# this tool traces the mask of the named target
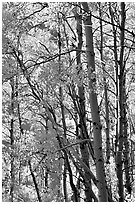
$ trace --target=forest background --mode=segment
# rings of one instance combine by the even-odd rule
[[[53,202],[95,202],[99,201],[114,202],[135,201],[135,137],[135,29],[135,12],[134,3],[120,2],[78,2],[55,3],[43,2],[4,2],[2,10],[2,123],[3,136],[2,143],[2,198],[4,202]]]

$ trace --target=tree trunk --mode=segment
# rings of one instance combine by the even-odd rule
[[[11,114],[10,129],[10,136],[11,152],[11,156],[10,154],[11,160],[11,167],[10,174],[11,178],[10,191],[10,201],[13,202],[14,202],[14,194],[15,178],[15,172],[14,157],[14,140],[15,142],[14,133],[14,107],[15,109],[14,105],[15,95],[14,78],[10,80],[11,90]]]
[[[115,76],[115,116],[116,130],[115,143],[115,147],[114,151],[116,155],[118,143],[119,126],[119,120],[118,122],[119,114],[119,104],[118,100],[119,94],[118,86],[119,82],[118,76],[119,72],[118,69],[119,71],[118,64],[118,60],[117,45],[117,31],[114,25],[114,12],[113,12],[111,7],[111,3],[109,3],[109,11],[111,18],[112,27],[113,31],[114,45],[114,56],[115,66],[114,70]]]
[[[63,91],[61,85],[59,88],[59,94],[60,106],[61,110],[62,122],[64,134],[65,139],[66,137],[66,127],[65,116],[64,112],[63,97]],[[64,161],[63,179],[63,184],[64,198],[65,202],[68,202],[67,187],[66,179],[67,177],[67,167],[66,158]],[[58,14],[58,48],[59,56],[58,60],[59,64],[59,76],[61,73],[61,65],[60,67],[61,61],[61,38],[60,25],[60,21],[59,12]]]
[[[77,6],[75,12],[75,16],[77,23],[76,29],[77,31],[78,41],[78,45],[76,53],[77,69],[77,74],[79,79],[78,90],[79,102],[78,100],[79,108],[79,119],[80,117],[79,124],[79,139],[83,140],[84,139],[88,138],[88,136],[86,126],[86,119],[85,114],[86,116],[85,101],[85,95],[84,86],[82,85],[81,76],[82,67],[81,62],[81,51],[80,51],[82,48],[82,15],[83,14],[78,14],[77,10]],[[86,176],[86,181],[84,182],[85,188],[85,202],[92,202],[93,198],[91,194],[91,179],[89,174],[90,173],[85,170],[84,169],[85,178]],[[87,143],[81,143],[80,145],[80,149],[83,162],[86,164],[89,169],[90,169],[89,160],[89,155]],[[81,9],[80,12],[81,13]],[[90,185],[90,189],[89,187]]]
[[[65,202],[68,202],[67,189],[67,185],[66,181],[67,171],[68,169],[70,184],[73,194],[72,199],[73,197],[73,201],[78,202],[77,191],[77,190],[74,184],[73,179],[73,175],[71,167],[69,161],[69,159],[65,150],[63,151],[64,153],[64,158],[65,156],[64,165],[63,179],[64,189],[64,196]],[[64,136],[65,140],[67,138],[66,135],[67,126],[66,125],[64,109],[63,100],[63,91],[61,85],[59,88],[59,94],[60,104],[61,110],[62,122],[64,132]],[[59,63],[59,75],[61,72],[61,65],[60,67],[61,59],[61,37],[60,26],[60,22],[59,13],[58,15],[58,41],[59,57],[58,61]]]
[[[92,25],[91,20],[90,11],[87,2],[83,2],[82,4],[84,9],[86,13],[84,17],[85,32],[86,36],[86,49],[87,53],[88,69],[89,89],[89,93],[91,112],[93,125],[94,145],[94,151],[96,166],[96,172],[98,183],[99,197],[99,201],[102,202],[107,202],[108,200],[107,190],[107,186],[105,178],[105,174],[104,161],[102,151],[102,138],[101,131],[102,127],[100,121],[99,111],[97,99],[96,88],[96,84],[95,67],[95,63],[93,41]]]
[[[38,201],[41,202],[42,202],[42,201],[39,190],[38,185],[36,179],[36,178],[32,169],[31,162],[29,159],[28,163],[30,171],[33,181],[37,195]]]
[[[107,87],[106,76],[105,69],[104,71],[105,67],[103,63],[102,64],[103,74],[104,91],[105,97],[105,114],[106,130],[106,163],[109,163],[110,155],[110,143],[109,128],[109,111],[108,96]],[[99,4],[99,8],[100,22],[100,31],[101,37],[100,48],[101,62],[104,62],[103,61],[103,57],[104,59],[103,52],[103,32],[102,17],[102,11],[100,6],[100,2]]]
[[[60,104],[61,110],[62,121],[64,134],[64,138],[66,138],[66,130],[67,130],[64,111],[63,98],[63,94],[62,89],[63,88],[59,87]],[[67,175],[67,167],[66,158],[64,161],[63,179],[63,184],[64,196],[65,202],[68,202],[68,198],[67,187],[67,179],[66,181]]]
[[[74,202],[78,202],[78,197],[77,194],[78,196],[78,191],[74,183],[73,178],[73,173],[70,165],[69,160],[67,153],[67,149],[65,150],[66,149],[62,149],[62,150],[64,154],[64,160],[66,163],[67,168],[69,176],[70,185],[73,193],[72,197]],[[57,135],[57,139],[59,143],[60,148],[63,148],[64,146],[63,142],[62,141],[62,140],[58,134]],[[66,141],[65,138],[64,141]]]
[[[124,97],[125,101],[124,106],[124,149],[123,153],[124,157],[124,162],[125,178],[125,186],[129,194],[131,194],[131,189],[132,191],[131,185],[130,170],[130,159],[129,155],[130,149],[128,138],[128,124],[126,112],[126,91],[124,86]]]
[[[117,164],[117,172],[118,182],[119,198],[119,202],[124,202],[124,193],[123,176],[123,169],[122,171],[123,164],[123,160],[122,156],[123,150],[124,132],[124,102],[125,104],[124,96],[125,78],[125,66],[123,61],[124,55],[124,39],[125,35],[124,33],[125,23],[126,15],[125,8],[125,4],[123,1],[121,4],[121,27],[120,44],[121,48],[120,53],[120,67],[119,84],[119,115],[120,113],[119,122],[119,133],[118,144],[117,161],[116,166]]]

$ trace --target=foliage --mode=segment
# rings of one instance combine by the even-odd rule
[[[116,145],[117,135],[116,131],[119,121],[120,107],[116,115],[117,108],[116,104],[121,102],[117,90],[117,78],[119,84],[120,78],[120,73],[116,74],[116,66],[118,66],[120,72],[121,34],[121,4],[117,2],[108,3],[106,2],[96,3],[88,2],[90,13],[87,14],[80,3],[64,2],[53,3],[35,2],[4,2],[2,12],[2,21],[3,25],[2,30],[2,92],[3,96],[2,103],[2,112],[3,134],[2,147],[3,161],[2,190],[3,202],[52,202],[77,201],[81,202],[86,201],[86,191],[87,183],[85,175],[88,170],[90,176],[91,184],[89,187],[92,193],[93,198],[99,200],[96,176],[95,160],[92,154],[94,152],[93,131],[94,123],[91,118],[90,95],[92,91],[89,86],[89,75],[92,81],[95,81],[95,85],[94,90],[97,95],[99,107],[99,114],[101,122],[102,142],[102,149],[109,197],[109,201],[119,201],[117,173],[117,156]],[[126,122],[126,131],[122,148],[122,170],[124,194],[124,201],[134,201],[135,194],[134,190],[135,160],[134,162],[135,139],[135,99],[134,95],[135,75],[134,24],[134,3],[125,3],[126,17],[124,43],[124,51],[123,56],[125,88],[126,97],[123,102],[126,113],[123,120],[123,126]],[[95,72],[89,73],[92,68],[87,66],[86,43],[86,35],[85,28],[83,23],[88,15],[91,15],[92,23],[93,35],[93,42],[95,58]],[[82,17],[82,49],[79,49],[78,23],[77,25],[76,14]],[[107,157],[107,144],[106,129],[109,128],[110,158]],[[106,101],[108,106],[109,116],[109,127],[107,127],[106,118]],[[89,168],[83,158],[84,153],[89,159]],[[80,88],[83,92],[85,97],[83,103],[80,93]],[[85,106],[85,116],[82,116],[82,107]],[[86,134],[86,138],[81,138],[82,130]],[[130,188],[125,186],[129,177]],[[116,60],[115,50],[117,50],[118,59]],[[103,46],[101,46],[101,35],[103,40]],[[105,91],[107,91],[107,102],[105,97]],[[77,64],[79,55],[81,62]],[[113,23],[111,17],[111,11],[113,14]],[[103,59],[101,56],[101,50],[103,50]],[[102,35],[100,29],[102,21]],[[128,177],[125,168],[128,168]],[[116,46],[114,45],[115,37],[116,37]],[[114,36],[114,28],[117,36]],[[127,158],[130,158],[127,164]]]

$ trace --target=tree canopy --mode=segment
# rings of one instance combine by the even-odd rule
[[[2,172],[2,202],[119,202],[130,202],[135,200],[135,120],[135,4],[126,2],[3,2],[2,7]]]

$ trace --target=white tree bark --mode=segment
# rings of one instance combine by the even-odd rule
[[[105,178],[105,172],[103,156],[102,151],[102,142],[101,129],[102,127],[100,122],[100,118],[98,104],[97,100],[96,87],[95,65],[94,51],[93,40],[92,25],[90,11],[87,2],[83,2],[82,4],[83,8],[85,11],[84,22],[86,38],[86,47],[87,55],[88,69],[89,89],[89,95],[91,111],[93,125],[94,145],[94,149],[96,165],[96,172],[98,183],[99,197],[99,201],[102,202],[107,202],[108,200],[107,190],[107,186]]]

